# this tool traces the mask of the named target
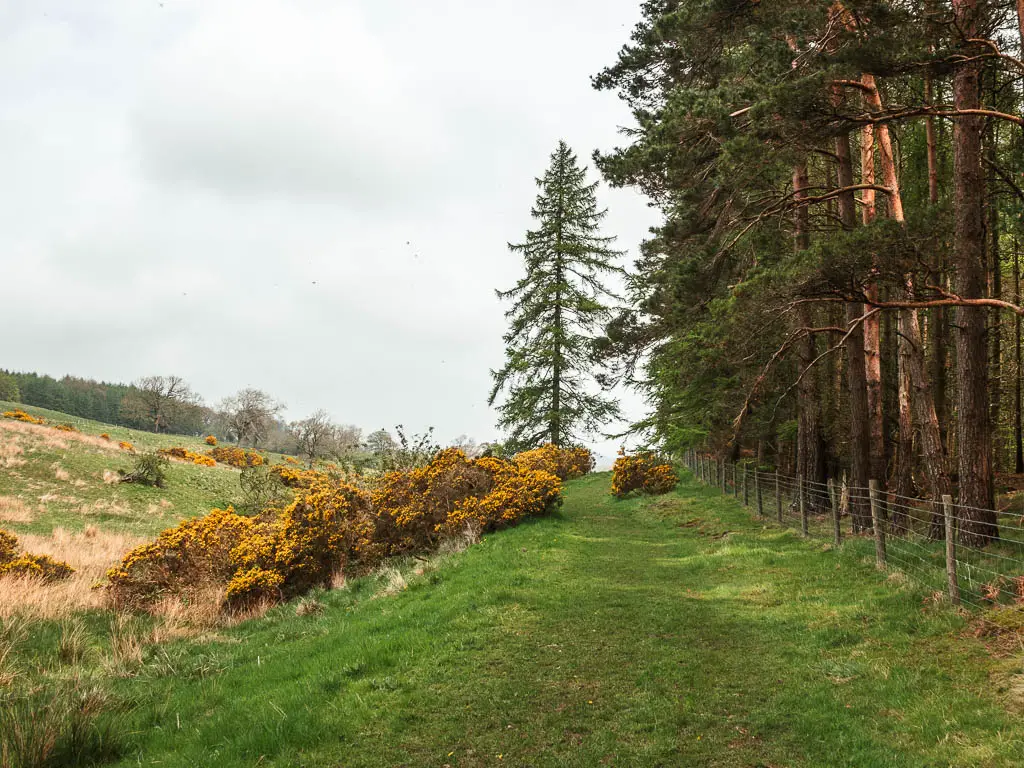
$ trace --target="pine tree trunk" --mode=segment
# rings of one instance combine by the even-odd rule
[[[881,361],[881,317],[876,314],[864,321],[864,349],[868,404],[868,416],[870,448],[870,478],[878,481],[884,488],[886,476],[886,463],[884,435],[883,391]],[[861,184],[875,184],[874,128],[868,124],[861,131]],[[877,212],[874,189],[862,191],[862,210],[863,221],[866,226],[874,221]],[[879,291],[877,283],[873,278],[865,287],[865,294],[869,302],[879,300]],[[875,82],[870,75],[863,75],[866,84]]]
[[[1020,315],[1015,315],[1014,333],[1015,345],[1015,377],[1014,412],[1015,473],[1024,475],[1024,425],[1022,425],[1022,373],[1024,369],[1022,365],[1022,323]],[[1015,301],[1020,302],[1020,270],[1018,244],[1015,238],[1013,252]]]
[[[822,446],[821,401],[817,391],[817,372],[811,367],[817,356],[817,344],[814,336],[808,333],[799,344],[800,368],[800,378],[797,389],[798,407],[798,426],[797,471],[805,480],[813,482],[825,482],[820,475],[824,462]],[[795,216],[795,247],[798,253],[810,247],[809,212],[805,205],[797,205]],[[809,184],[806,161],[795,167],[793,176],[794,200],[798,202],[805,200]],[[814,327],[813,318],[809,305],[801,304],[798,311],[798,320],[804,328]]]
[[[1002,386],[1002,340],[1001,335],[1002,317],[997,311],[989,314],[991,350],[990,355],[991,375],[990,384],[991,406],[991,421],[993,433],[993,478],[1003,464],[1003,446],[1001,424]],[[989,214],[988,225],[991,250],[991,266],[990,297],[998,299],[1002,299],[1001,251],[1000,247],[998,197],[996,191],[996,184],[992,183],[988,198]],[[988,137],[988,153],[990,162],[995,163],[997,158],[995,149],[997,140],[995,126],[991,124]]]
[[[947,334],[946,309],[937,306],[931,312],[929,327],[929,342],[932,352],[930,372],[931,376],[934,413],[939,425],[941,443],[943,450],[946,443],[946,392]],[[935,122],[933,117],[929,116],[925,122],[927,147],[927,156],[929,187],[929,202],[933,207],[939,204],[939,176]],[[940,253],[936,256],[937,262],[935,270],[930,274],[931,284],[940,285],[945,271],[945,255]],[[932,77],[929,73],[925,79],[925,103],[930,106],[934,100],[934,86]]]
[[[894,490],[897,495],[910,496],[913,490],[914,436],[914,420],[911,413],[916,409],[925,463],[934,498],[940,500],[943,493],[948,493],[948,474],[934,405],[926,376],[923,339],[917,309],[905,309],[900,312],[898,324],[898,415],[899,433]],[[881,124],[878,128],[879,157],[885,186],[889,191],[889,215],[902,225],[905,221],[900,185],[888,126]],[[862,81],[870,88],[867,98],[872,112],[882,112],[883,104],[873,77],[866,75]],[[915,300],[915,288],[912,274],[908,273],[903,277],[905,298],[910,301]],[[905,515],[893,513],[893,524],[905,525]],[[934,162],[934,158],[930,156],[929,163]]]
[[[960,306],[955,312],[957,364],[957,445],[959,456],[959,502],[963,505],[960,538],[965,546],[983,547],[998,536],[992,496],[991,436],[987,381],[986,312],[980,307]],[[955,292],[965,298],[983,298],[985,285],[983,209],[984,184],[981,159],[982,117],[968,114],[954,120],[954,203],[955,217],[954,242]],[[975,60],[958,65],[954,79],[954,105],[957,111],[980,109],[979,87],[980,64]],[[969,40],[978,36],[978,0],[953,0],[954,17],[961,34]]]
[[[846,340],[847,364],[847,380],[851,417],[850,446],[851,466],[850,485],[862,489],[868,487],[870,436],[867,428],[868,412],[863,324],[859,321],[864,312],[864,305],[851,302],[846,305],[846,320],[851,326],[855,325]],[[838,184],[840,188],[853,187],[854,177],[849,134],[841,134],[835,138]],[[870,509],[857,493],[850,500],[850,511],[854,532],[871,528]],[[857,224],[856,201],[853,192],[849,190],[838,197],[840,217],[844,229],[853,230]]]

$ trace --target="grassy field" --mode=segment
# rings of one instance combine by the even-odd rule
[[[283,766],[1013,766],[1024,762],[1024,725],[1019,717],[1024,674],[1020,653],[994,653],[974,637],[966,620],[896,577],[873,570],[871,541],[852,539],[839,552],[776,527],[762,527],[735,501],[688,480],[667,497],[618,501],[609,496],[607,473],[569,483],[561,512],[491,536],[466,550],[408,562],[234,625],[175,617],[119,616],[109,611],[85,579],[40,596],[7,594],[0,609],[0,686],[19,684],[35,691],[21,706],[67,719],[95,709],[72,744],[63,745],[48,765]],[[171,445],[199,448],[179,437],[119,435],[103,425],[79,423],[80,437],[0,422],[0,497],[28,505],[25,519],[0,523],[18,532],[30,548],[85,557],[92,580],[127,547],[176,520],[231,501],[239,490],[235,471],[174,464],[167,490],[105,485],[102,472],[127,464],[125,455],[94,437],[103,431],[149,448]],[[19,606],[41,602],[54,609],[23,618]]]
[[[946,608],[922,605],[922,595],[873,571],[856,541],[837,553],[785,531],[761,529],[732,501],[689,483],[663,499],[617,502],[607,495],[608,475],[596,475],[570,485],[562,513],[494,536],[382,595],[380,578],[315,596],[321,611],[284,606],[204,642],[190,640],[149,651],[137,675],[118,684],[119,695],[133,704],[122,765],[315,766],[1013,766],[1024,760],[1024,727],[1009,696],[1024,672],[1019,661],[997,660],[966,631],[964,621]]]
[[[105,483],[103,474],[131,468],[132,455],[119,447],[120,440],[132,443],[139,452],[179,446],[198,452],[209,450],[201,439],[175,435],[157,435],[103,424],[41,409],[0,402],[0,412],[17,407],[52,424],[72,424],[79,433],[66,433],[0,418],[0,511],[0,525],[17,533],[48,534],[59,527],[73,533],[92,525],[108,530],[147,537],[186,517],[204,513],[212,506],[230,504],[238,500],[238,472],[222,466],[208,468],[175,463],[170,464],[168,485],[163,489]],[[111,436],[109,441],[98,437],[105,432]]]

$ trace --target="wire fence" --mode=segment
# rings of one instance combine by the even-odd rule
[[[985,510],[957,504],[948,495],[939,500],[913,498],[882,490],[874,480],[866,488],[848,485],[845,480],[822,483],[759,469],[754,462],[727,462],[694,451],[687,453],[683,460],[699,481],[734,496],[762,519],[798,529],[807,537],[831,539],[837,547],[850,537],[874,541],[875,559],[878,569],[897,569],[924,588],[944,593],[953,604],[980,610],[998,606],[1024,602],[1024,512]]]

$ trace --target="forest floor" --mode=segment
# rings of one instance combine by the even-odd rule
[[[686,480],[665,498],[618,501],[608,495],[609,475],[599,474],[569,484],[561,512],[485,538],[480,544],[398,576],[370,577],[291,605],[205,638],[184,639],[147,652],[137,671],[117,684],[129,732],[121,751],[124,766],[604,766],[1015,766],[1024,762],[1024,720],[1020,717],[1024,664],[1019,655],[995,653],[974,636],[971,622],[900,579],[873,570],[869,541],[850,540],[839,550],[757,522],[736,502]]]

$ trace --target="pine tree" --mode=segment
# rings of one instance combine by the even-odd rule
[[[499,427],[508,431],[510,448],[517,450],[529,449],[548,441],[556,445],[568,445],[620,415],[617,402],[600,394],[590,373],[593,367],[593,339],[602,322],[611,315],[606,302],[615,298],[602,283],[603,277],[622,271],[613,261],[623,254],[610,248],[616,238],[599,236],[599,226],[607,211],[598,209],[595,193],[598,183],[587,184],[586,169],[578,166],[576,157],[563,140],[552,155],[550,168],[537,182],[540,191],[531,214],[540,227],[527,233],[525,243],[508,245],[525,259],[526,275],[510,290],[497,292],[499,298],[515,302],[506,315],[511,327],[504,337],[507,361],[501,370],[491,372],[495,383],[488,403],[493,405],[500,392],[507,390],[507,396],[500,409]]]

